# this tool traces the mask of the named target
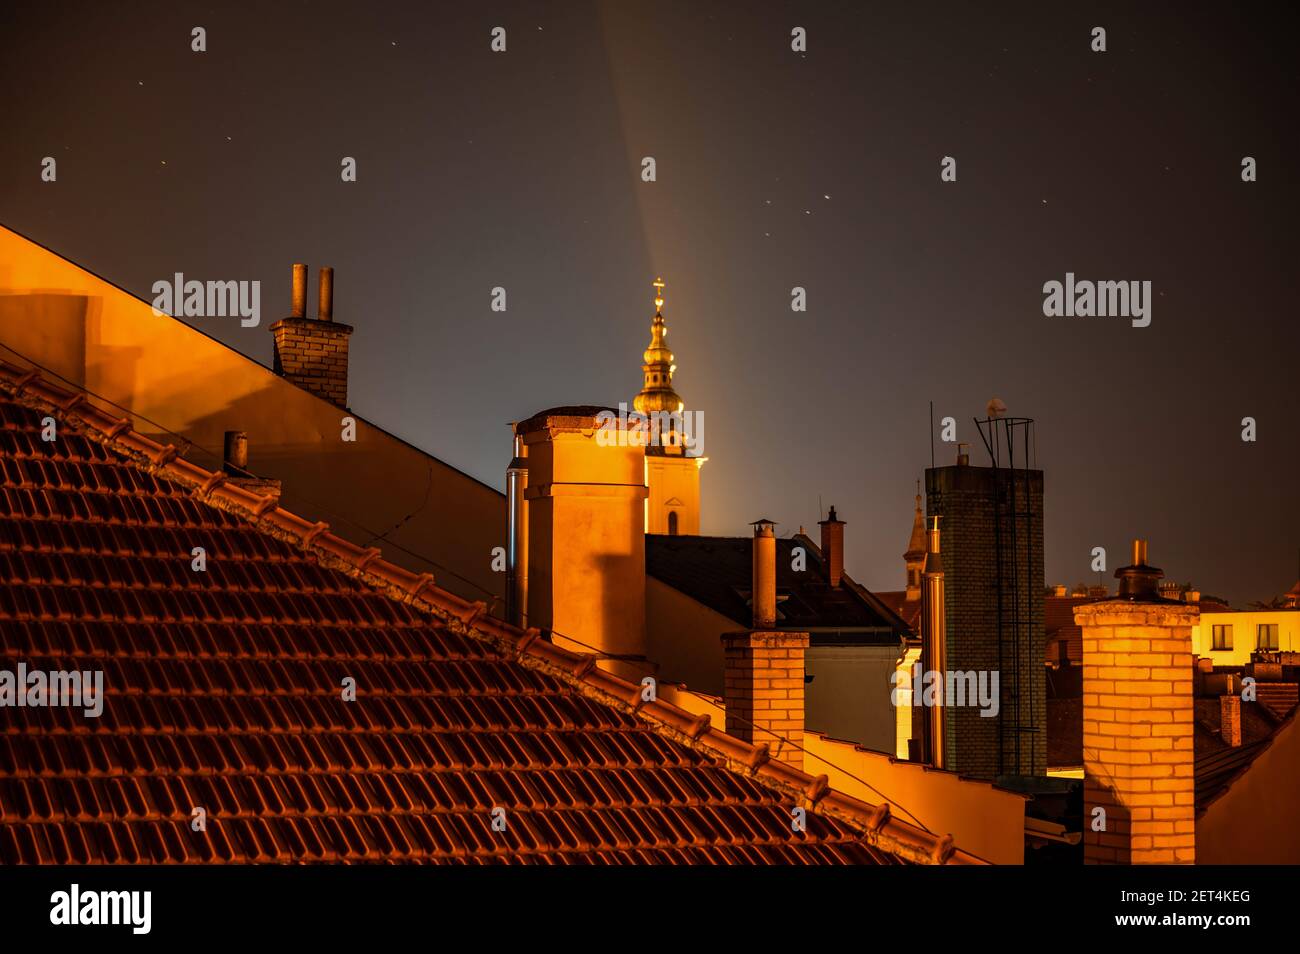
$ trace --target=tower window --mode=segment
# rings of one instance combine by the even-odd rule
[[[668,515],[668,531],[669,535],[678,535],[678,515],[676,511],[670,511]]]

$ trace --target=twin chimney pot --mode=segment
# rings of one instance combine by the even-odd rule
[[[284,378],[341,408],[347,408],[348,351],[349,337],[354,330],[351,326],[333,321],[333,268],[324,266],[319,271],[318,316],[315,320],[306,318],[307,265],[294,263],[292,274],[291,316],[274,323],[270,329],[274,337],[274,371]]]

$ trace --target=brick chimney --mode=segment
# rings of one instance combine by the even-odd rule
[[[821,547],[823,558],[827,567],[829,584],[833,589],[840,585],[843,573],[844,522],[837,519],[835,508],[831,506],[827,520],[819,521],[821,532]]]
[[[1191,631],[1200,618],[1197,607],[1162,599],[1157,593],[1162,571],[1147,564],[1146,541],[1134,541],[1133,564],[1117,571],[1120,592],[1114,597],[1075,608],[1075,621],[1083,630],[1083,746],[1085,766],[1084,859],[1088,864],[1191,864],[1195,862],[1194,746],[1194,672]]]
[[[318,319],[312,320],[305,318],[307,265],[296,263],[293,267],[292,315],[275,323],[269,328],[274,337],[274,371],[293,383],[342,408],[347,406],[348,353],[349,337],[354,330],[351,326],[333,321],[333,268],[322,267],[319,278]]]
[[[727,733],[757,745],[768,745],[771,757],[802,767],[805,705],[804,658],[809,642],[809,633],[775,630],[775,542],[773,522],[766,520],[754,522],[753,555],[753,630],[728,633],[722,635],[724,654],[724,697]]]
[[[1220,699],[1221,707],[1221,737],[1226,744],[1233,747],[1238,747],[1242,745],[1241,698],[1236,695],[1222,695]]]

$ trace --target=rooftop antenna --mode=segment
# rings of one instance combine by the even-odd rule
[[[931,461],[931,469],[935,469],[935,455],[934,432],[934,412],[933,401],[929,401],[930,425]]]

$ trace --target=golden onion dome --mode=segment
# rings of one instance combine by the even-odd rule
[[[672,376],[675,371],[674,357],[666,343],[667,328],[662,312],[664,283],[660,277],[653,284],[656,290],[654,302],[656,311],[651,326],[651,341],[643,356],[644,386],[634,399],[634,409],[644,415],[660,412],[672,413],[684,411],[684,403],[672,387]]]

